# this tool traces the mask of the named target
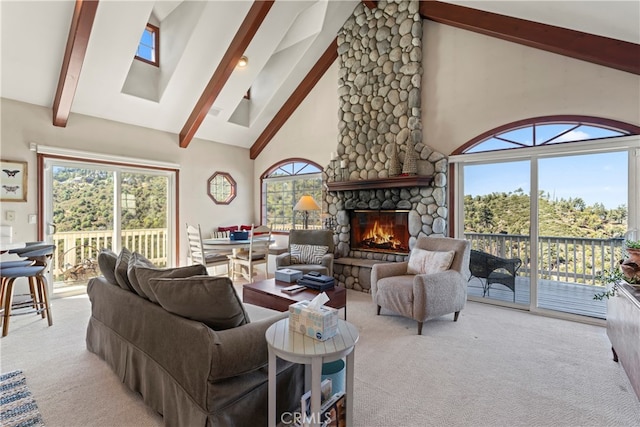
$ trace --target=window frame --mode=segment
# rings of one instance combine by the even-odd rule
[[[266,186],[269,181],[286,181],[288,178],[292,180],[305,175],[311,178],[320,180],[320,185],[321,199],[316,201],[322,207],[323,193],[324,191],[323,180],[324,167],[311,160],[303,158],[288,158],[277,162],[265,170],[260,177],[260,215],[262,224],[266,224],[267,218]],[[274,177],[269,176],[290,163],[304,163],[308,166],[303,167],[299,172],[302,172],[306,167],[311,166],[319,170],[318,172],[306,173],[296,173]],[[267,224],[273,229],[273,234],[279,234],[288,235],[290,230],[281,230],[274,228],[271,224]],[[322,228],[322,209],[318,223],[310,224]],[[295,202],[291,206],[292,211]],[[295,228],[295,219],[293,225]]]
[[[523,160],[530,163],[530,200],[529,215],[531,222],[530,231],[531,265],[538,265],[539,241],[538,203],[539,185],[539,162],[557,157],[615,152],[628,152],[628,162],[627,228],[631,230],[640,228],[640,195],[636,193],[640,178],[640,127],[631,124],[603,118],[580,116],[548,116],[522,120],[504,125],[486,132],[471,140],[454,151],[448,158],[449,166],[448,184],[450,237],[464,238],[464,166],[472,165],[495,164]],[[576,120],[585,125],[606,128],[627,134],[597,139],[588,139],[504,149],[472,152],[466,152],[496,135],[536,124],[570,124]],[[538,275],[533,275],[531,281],[529,306],[524,308],[530,312],[573,320],[584,321],[591,318],[585,316],[538,306]],[[512,303],[493,300],[491,304],[510,307],[514,307]]]
[[[152,49],[154,60],[150,60],[146,58],[139,56],[137,53],[142,40],[142,36],[138,43],[138,47],[136,50],[136,54],[134,58],[141,61],[154,66],[159,67],[160,57],[160,46],[159,27],[154,25],[148,22],[145,27],[145,31],[151,31],[153,38],[153,44]]]
[[[521,149],[526,149],[554,145],[559,145],[577,143],[582,143],[586,141],[599,141],[640,134],[639,128],[631,124],[615,120],[598,117],[575,115],[552,115],[525,119],[505,124],[485,132],[470,140],[453,151],[451,155],[473,154]],[[470,150],[497,136],[513,131],[535,126],[548,125],[551,124],[566,125],[571,124],[593,126],[627,134],[607,138],[583,140],[560,142],[552,144],[542,144],[529,146],[513,147],[499,150],[481,151],[469,153]]]

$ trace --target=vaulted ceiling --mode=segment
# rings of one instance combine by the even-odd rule
[[[111,0],[17,1],[1,0],[1,97],[52,108],[52,126],[68,126],[76,113],[169,132],[176,135],[176,143],[186,148],[194,137],[251,149],[251,158],[256,157],[337,56],[334,42],[337,32],[360,0],[196,1],[115,1]],[[637,74],[640,66],[640,1],[452,1],[447,2],[422,2],[421,13],[429,19],[517,42],[552,31],[550,39],[528,41],[528,45],[545,49],[565,33],[555,33],[556,26],[579,32],[548,50],[620,69],[614,62],[621,62]],[[160,26],[160,68],[138,61],[134,57],[142,32],[148,22]],[[606,52],[589,52],[594,40],[589,38],[582,47],[574,43],[583,33],[600,36],[597,41],[605,41]],[[554,27],[537,27],[523,35],[521,22],[497,19],[495,14],[546,24]],[[250,59],[247,68],[236,68],[237,60],[244,55]],[[375,8],[377,1],[363,1],[367,6]],[[250,100],[243,97],[250,88]],[[452,4],[465,7],[450,9]]]

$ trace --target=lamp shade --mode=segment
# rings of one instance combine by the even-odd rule
[[[320,210],[321,208],[313,198],[312,196],[308,195],[303,195],[300,199],[296,204],[292,210],[299,211],[303,211]]]

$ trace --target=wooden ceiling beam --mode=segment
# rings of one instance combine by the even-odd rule
[[[237,65],[238,60],[242,57],[273,4],[275,0],[255,0],[219,64],[182,129],[179,135],[179,146],[185,148],[189,145],[198,129],[204,120],[210,109]]]
[[[433,21],[547,51],[635,74],[640,74],[640,45],[628,42],[549,25],[437,1],[421,1],[420,6],[420,13],[422,17]]]
[[[306,97],[324,74],[337,58],[337,38],[332,41],[330,45],[303,80],[287,100],[265,129],[250,148],[250,159],[256,159],[261,152],[267,145]]]
[[[80,76],[91,32],[99,1],[97,0],[76,0],[74,12],[72,19],[65,52],[53,105],[53,126],[65,127],[67,123]]]
[[[376,8],[378,0],[361,0],[363,4],[372,10]]]

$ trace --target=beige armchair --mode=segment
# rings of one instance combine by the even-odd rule
[[[289,251],[281,254],[276,257],[276,269],[285,268],[289,268],[301,271],[305,274],[311,271],[316,271],[328,276],[333,277],[334,244],[333,237],[333,231],[329,230],[291,230],[289,236]],[[292,261],[292,245],[303,245],[326,246],[327,250],[325,254],[317,257],[317,263],[310,263],[303,257],[302,261],[295,261],[295,254]]]
[[[371,278],[371,290],[372,298],[377,307],[377,315],[384,308],[418,321],[418,334],[422,334],[422,326],[424,321],[450,313],[454,313],[454,321],[457,321],[459,313],[465,305],[467,293],[467,282],[470,276],[469,264],[470,260],[470,241],[450,238],[441,238],[421,236],[417,240],[408,262],[388,263],[375,264],[372,269]],[[448,250],[454,252],[448,268],[443,262],[436,268],[435,264],[447,257]],[[427,274],[415,274],[416,266],[426,268]],[[422,254],[427,257],[419,258]],[[421,264],[421,259],[426,261]]]

